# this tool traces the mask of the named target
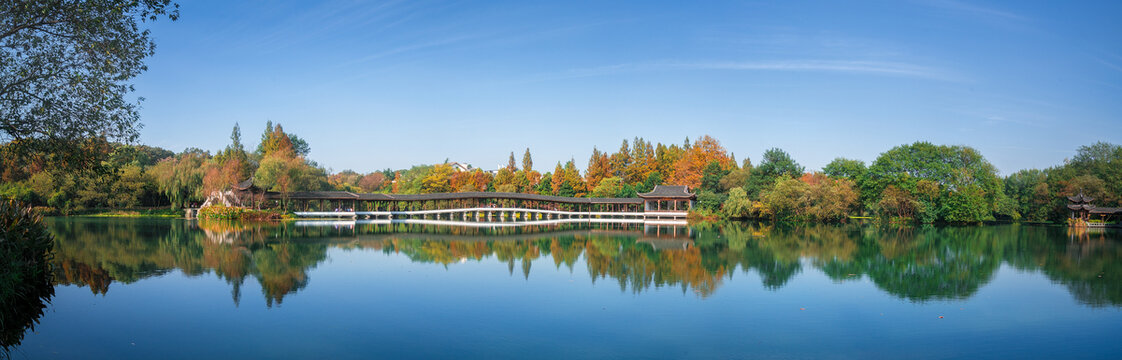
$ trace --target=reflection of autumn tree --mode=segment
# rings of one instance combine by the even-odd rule
[[[265,245],[253,253],[253,262],[257,271],[256,275],[266,296],[267,304],[270,308],[275,301],[279,306],[285,295],[295,292],[305,287],[308,281],[306,271],[326,259],[326,247],[322,245],[302,243],[283,242]]]
[[[109,285],[112,283],[113,279],[104,268],[91,268],[88,264],[82,263],[78,263],[72,260],[65,260],[55,265],[55,278],[56,282],[64,285],[69,285],[88,286],[93,293],[104,295],[108,290]]]
[[[700,251],[695,248],[656,251],[648,245],[636,243],[637,233],[633,236],[611,235],[571,235],[539,238],[531,240],[499,241],[446,241],[421,238],[409,235],[400,238],[396,236],[383,242],[383,251],[401,253],[415,262],[428,262],[441,264],[446,266],[466,259],[475,260],[491,257],[498,261],[506,263],[512,275],[518,267],[525,278],[529,276],[533,261],[548,254],[557,268],[563,264],[571,269],[583,253],[592,280],[610,277],[618,281],[622,290],[630,289],[637,293],[653,287],[672,286],[681,286],[684,290],[691,289],[702,296],[709,296],[718,287],[721,277],[725,275],[725,267],[719,267],[715,272],[706,268]]]
[[[700,296],[707,297],[715,291],[726,271],[723,266],[712,271],[704,267],[700,250],[694,246],[686,249],[662,250],[656,251],[648,245],[640,244],[632,240],[624,240],[596,237],[589,241],[585,253],[589,272],[593,279],[609,277],[616,279],[622,291],[630,287],[633,292],[638,293],[651,287],[674,286],[681,286],[683,291],[691,289]]]
[[[94,293],[105,294],[111,281],[131,283],[147,277],[160,275],[177,268],[186,275],[195,276],[213,271],[220,278],[231,284],[235,303],[240,302],[240,287],[246,277],[253,276],[262,286],[268,304],[280,303],[284,296],[303,288],[307,283],[306,271],[326,258],[326,244],[299,244],[277,243],[274,236],[284,236],[285,229],[276,225],[215,223],[198,223],[204,231],[192,227],[190,222],[131,219],[107,221],[103,220],[74,218],[70,219],[56,219],[50,226],[56,237],[55,267],[57,283],[68,285],[89,286]]]
[[[797,247],[777,246],[774,238],[770,243],[762,240],[770,238],[771,227],[759,227],[755,225],[730,224],[720,227],[708,224],[695,227],[695,242],[706,259],[726,268],[730,272],[738,266],[744,271],[756,271],[767,289],[777,289],[783,286],[800,271],[801,267],[798,261]],[[776,248],[787,251],[777,253]],[[708,265],[712,268],[719,265]]]
[[[573,266],[585,249],[585,243],[582,241],[576,241],[573,237],[561,238],[554,237],[550,240],[549,251],[554,261],[555,266],[559,268],[563,264],[572,271]]]
[[[212,273],[231,284],[235,303],[240,300],[240,286],[251,276],[261,284],[267,304],[281,303],[285,296],[308,286],[308,270],[326,259],[327,246],[398,253],[415,262],[439,264],[448,267],[467,260],[482,261],[489,258],[507,264],[512,275],[517,271],[528,277],[536,260],[547,256],[558,270],[563,264],[571,270],[583,258],[593,281],[611,278],[624,290],[639,293],[654,287],[673,286],[710,296],[736,268],[759,275],[764,288],[775,290],[784,286],[807,265],[817,268],[835,281],[868,279],[885,292],[912,301],[968,298],[989,282],[1002,263],[1027,272],[1038,271],[1067,288],[1079,302],[1093,306],[1122,306],[1122,248],[1115,233],[1068,234],[1061,228],[1021,226],[895,228],[849,225],[770,225],[731,223],[694,225],[688,238],[656,237],[627,228],[590,229],[587,225],[574,225],[491,229],[421,226],[413,224],[366,225],[351,227],[303,227],[285,224],[192,223],[180,221],[54,219],[50,227],[56,237],[55,271],[57,283],[87,286],[96,294],[104,294],[112,281],[129,283],[177,269],[188,275]]]

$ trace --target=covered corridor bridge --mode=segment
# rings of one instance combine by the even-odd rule
[[[639,194],[639,198],[579,198],[519,193],[484,192],[443,193],[410,195],[370,193],[354,193],[342,191],[324,191],[281,193],[267,193],[265,199],[280,202],[287,202],[298,217],[313,218],[381,218],[438,219],[488,221],[519,221],[565,219],[607,219],[632,220],[685,218],[696,197],[686,186],[656,186],[652,192]]]

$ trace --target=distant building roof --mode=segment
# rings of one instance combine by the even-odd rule
[[[472,166],[467,164],[463,164],[458,162],[453,162],[448,164],[457,172],[464,172],[472,170]]]
[[[697,198],[695,194],[689,192],[687,186],[673,185],[656,185],[652,191],[647,193],[638,193],[639,198],[688,199],[692,199]]]

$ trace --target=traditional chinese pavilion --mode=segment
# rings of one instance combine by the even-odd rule
[[[656,185],[652,192],[636,194],[644,200],[644,210],[648,212],[657,211],[685,212],[692,208],[696,198],[695,194],[689,192],[687,186]]]
[[[1071,218],[1086,221],[1091,220],[1093,216],[1099,216],[1098,220],[1105,221],[1116,215],[1122,215],[1122,208],[1104,207],[1098,207],[1090,203],[1096,199],[1086,196],[1081,191],[1079,195],[1067,197],[1070,203],[1067,206],[1072,212]]]

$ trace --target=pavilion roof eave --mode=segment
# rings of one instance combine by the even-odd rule
[[[1099,215],[1118,214],[1122,214],[1122,208],[1098,207],[1089,209],[1089,213]]]
[[[675,185],[657,185],[650,192],[637,194],[640,198],[649,199],[695,199],[697,194],[690,193],[687,186]]]

